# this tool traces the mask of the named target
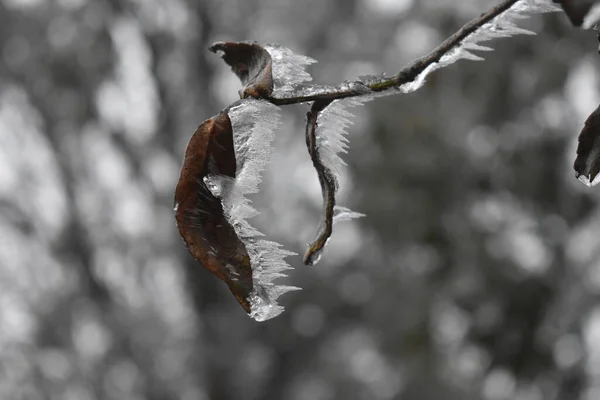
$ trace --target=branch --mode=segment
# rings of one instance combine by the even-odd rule
[[[363,88],[366,86],[373,92],[381,92],[393,88],[397,88],[406,83],[412,82],[427,68],[434,63],[439,62],[442,57],[461,43],[466,38],[487,23],[513,6],[518,0],[504,0],[499,4],[466,24],[460,29],[436,48],[428,55],[416,60],[409,65],[405,67],[397,74],[392,77],[372,81],[366,84],[358,80],[354,82]],[[287,105],[314,101],[318,100],[331,101],[338,99],[360,96],[365,94],[365,90],[350,89],[348,90],[338,90],[325,91],[317,94],[304,96],[280,98],[272,97],[266,99],[276,105]]]
[[[319,154],[319,147],[317,143],[316,133],[318,116],[333,100],[319,100],[314,102],[310,110],[307,114],[306,135],[306,144],[314,167],[317,172],[323,198],[324,208],[324,218],[315,238],[308,248],[303,259],[304,264],[309,265],[315,264],[318,260],[327,241],[332,234],[335,199],[335,193],[337,189],[337,181],[331,170],[324,165]]]
[[[277,123],[276,106],[313,102],[307,115],[306,142],[310,156],[319,178],[323,199],[323,219],[304,257],[304,264],[313,265],[318,261],[336,222],[358,218],[364,215],[336,205],[337,178],[335,171],[344,164],[339,155],[347,150],[346,127],[351,123],[347,109],[384,95],[412,92],[422,86],[428,73],[462,59],[483,60],[471,51],[491,51],[477,42],[521,34],[534,34],[517,26],[516,21],[531,14],[560,10],[552,3],[557,0],[503,0],[500,4],[466,24],[426,56],[416,60],[391,77],[385,75],[360,77],[334,87],[308,84],[313,79],[303,68],[316,60],[296,54],[280,45],[268,44],[262,46],[254,42],[216,42],[208,49],[222,57],[240,79],[243,86],[239,93],[242,100],[224,110],[232,123],[226,134],[234,140],[234,146],[228,154],[236,161],[235,173],[225,176],[213,168],[217,159],[203,153],[202,163],[185,163],[178,187],[190,183],[189,199],[178,198],[176,209],[178,213],[186,200],[188,209],[205,211],[196,182],[204,182],[215,198],[220,198],[222,209],[210,217],[225,218],[233,229],[231,237],[217,235],[213,245],[227,243],[225,239],[242,242],[252,271],[252,282],[242,294],[234,293],[251,317],[260,320],[272,318],[284,309],[275,302],[280,295],[295,288],[273,284],[273,280],[283,276],[280,271],[290,268],[282,259],[290,253],[280,249],[278,244],[257,238],[260,234],[245,221],[256,214],[245,194],[257,193],[260,174],[272,151],[270,147],[273,130]],[[226,260],[227,253],[208,246],[198,253],[193,251],[195,235],[190,235],[186,241],[192,252],[202,263],[207,254],[216,262],[222,262],[224,267],[213,270],[220,277],[234,281],[241,272],[239,266]],[[210,143],[210,135],[194,135],[186,152],[186,161],[198,141],[205,147]],[[199,231],[201,237],[211,231],[208,222],[192,220],[191,227]],[[193,173],[188,173],[186,167],[194,167]]]

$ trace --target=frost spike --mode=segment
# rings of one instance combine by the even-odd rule
[[[333,226],[336,222],[348,220],[364,216],[364,214],[354,212],[344,207],[336,206],[336,194],[338,186],[339,171],[345,164],[338,154],[347,152],[346,128],[352,123],[350,119],[353,115],[346,110],[347,107],[361,105],[372,97],[367,96],[363,98],[352,98],[332,101],[316,101],[307,114],[306,142],[310,157],[317,172],[321,188],[323,200],[323,217],[321,221],[314,240],[309,245],[303,259],[304,264],[313,265],[318,262],[327,243],[333,232]]]

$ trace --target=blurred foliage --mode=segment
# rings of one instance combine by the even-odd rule
[[[300,256],[290,260],[296,268],[286,282],[304,288],[281,299],[288,311],[263,325],[250,320],[221,283],[190,257],[177,233],[173,216],[173,195],[185,144],[198,125],[236,98],[239,83],[224,63],[205,49],[216,40],[253,40],[279,43],[319,60],[311,71],[318,82],[335,83],[362,74],[397,71],[406,62],[425,53],[494,1],[391,0],[0,0],[0,399],[33,399],[214,399],[493,399],[600,399],[600,270],[599,255],[600,193],[576,182],[572,169],[577,135],[585,118],[600,103],[595,36],[571,29],[564,15],[541,16],[523,24],[541,34],[495,42],[484,63],[462,62],[435,73],[424,88],[411,95],[381,99],[358,111],[340,201],[368,217],[339,227],[318,267],[302,267]],[[319,220],[319,185],[303,143],[304,106],[286,107],[283,126],[277,135],[275,160],[266,173],[263,192],[255,198],[260,229],[292,251],[302,252]]]

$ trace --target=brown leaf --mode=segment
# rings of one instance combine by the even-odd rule
[[[589,17],[592,17],[592,20],[587,22],[585,28],[590,28],[597,23],[598,23],[598,19],[593,17],[590,12],[595,4],[599,2],[599,0],[552,0],[556,3],[559,3],[569,18],[572,24],[576,26],[582,26],[586,18],[590,13]]]
[[[600,105],[587,119],[579,137],[579,141],[577,151],[577,157],[574,164],[574,168],[576,172],[576,177],[581,181],[588,186],[593,186],[600,182],[597,178],[600,171]]]
[[[250,314],[250,305],[248,299],[253,289],[252,272],[249,254],[224,215],[221,199],[215,198],[202,179],[209,174],[221,174],[235,178],[236,162],[233,144],[232,124],[225,110],[216,116],[203,122],[192,136],[186,150],[180,177],[175,194],[175,212],[178,229],[190,252],[202,265],[226,283],[246,312]]]
[[[269,98],[273,90],[272,61],[270,54],[262,47],[254,42],[216,42],[209,47],[209,50],[220,55],[227,64],[231,66],[232,70],[239,78],[244,86],[240,93],[241,98],[253,97],[254,98]]]

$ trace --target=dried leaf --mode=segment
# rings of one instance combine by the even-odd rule
[[[226,219],[220,199],[214,196],[206,186],[204,179],[208,174],[219,174],[235,178],[236,162],[233,146],[232,127],[229,117],[225,111],[201,124],[191,138],[186,150],[180,177],[175,194],[175,212],[178,229],[190,252],[202,265],[226,283],[238,301],[247,313],[251,312],[249,300],[253,290],[252,271],[249,256],[244,245],[236,234],[234,229]]]
[[[579,142],[577,150],[577,157],[574,164],[574,168],[576,172],[576,177],[587,186],[594,186],[600,182],[600,176],[598,175],[600,171],[600,105],[587,119],[579,137]]]
[[[292,268],[283,260],[287,256],[295,254],[280,248],[279,244],[262,238],[263,234],[250,225],[248,220],[259,213],[252,206],[248,195],[258,192],[262,172],[270,160],[273,151],[271,142],[274,138],[274,131],[279,123],[279,108],[265,100],[245,99],[230,105],[228,113],[233,131],[233,144],[237,167],[235,178],[221,174],[211,174],[204,179],[211,193],[221,199],[225,217],[234,228],[235,232],[244,245],[250,257],[252,272],[253,289],[249,299],[251,317],[258,321],[263,321],[279,315],[285,309],[277,303],[278,297],[285,293],[299,288],[278,284],[273,281],[286,275],[282,272]]]
[[[552,0],[556,3],[559,3],[569,18],[572,24],[576,26],[580,26],[586,29],[592,28],[600,21],[600,10],[597,4],[600,3],[598,0]]]
[[[231,66],[232,70],[239,78],[244,86],[240,93],[240,98],[269,98],[273,90],[272,64],[272,60],[269,52],[255,42],[217,42],[209,47],[209,50],[219,55],[227,64]]]

